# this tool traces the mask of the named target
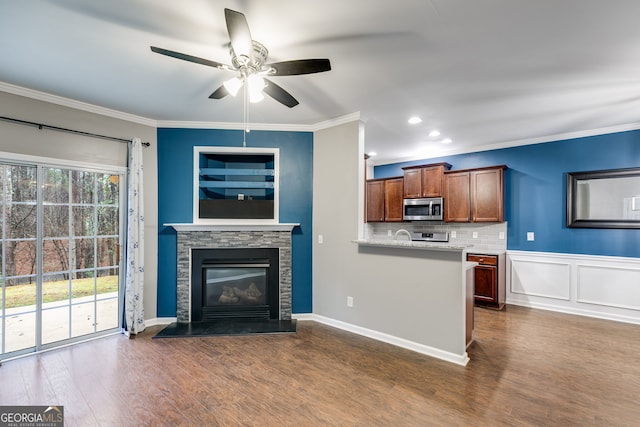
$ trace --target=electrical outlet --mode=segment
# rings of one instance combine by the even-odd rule
[[[324,235],[320,234],[318,236],[318,244],[323,244],[324,238],[323,240],[323,236]]]
[[[388,237],[392,237],[393,236],[392,231],[393,230],[387,230],[387,235]]]
[[[504,240],[505,238],[505,233],[503,232],[499,232],[499,238],[500,240]]]
[[[456,233],[457,235],[456,231],[451,231],[450,233],[450,237],[452,238],[456,238]]]
[[[535,237],[534,232],[527,232],[527,241],[534,241],[535,239]]]
[[[477,232],[473,232],[472,234],[472,238],[476,239],[477,237],[478,239],[478,234]]]
[[[347,296],[347,307],[351,307],[352,309],[354,302],[353,297],[349,296]]]

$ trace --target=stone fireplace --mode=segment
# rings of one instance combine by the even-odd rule
[[[296,224],[210,225],[204,224],[165,224],[177,230],[177,322],[184,323],[203,319],[202,312],[195,315],[192,310],[194,278],[199,282],[195,286],[201,286],[208,281],[202,275],[209,275],[208,282],[213,284],[229,279],[223,275],[242,278],[255,277],[255,281],[238,282],[234,285],[226,284],[221,288],[211,287],[209,293],[197,294],[196,299],[201,295],[210,302],[210,306],[223,305],[217,311],[234,310],[236,318],[239,312],[250,309],[239,306],[242,300],[252,302],[253,297],[257,298],[254,309],[259,310],[268,305],[268,319],[291,320],[291,231]],[[260,270],[263,261],[268,258],[263,251],[251,252],[257,249],[271,249],[270,253],[277,253],[277,265],[276,270],[277,284],[269,283],[270,289],[278,289],[271,301],[260,299],[267,290],[262,282]],[[249,254],[244,261],[237,257],[219,254],[226,252],[235,253],[239,249],[247,249]],[[193,273],[194,254],[196,260],[205,260],[205,267],[197,267],[202,274]],[[261,261],[255,263],[247,262],[245,267],[236,264],[251,260]],[[212,318],[217,318],[221,313],[214,313]],[[208,301],[198,303],[205,307]],[[225,270],[238,269],[230,273]],[[264,311],[257,316],[264,316]],[[215,272],[217,264],[220,269]]]

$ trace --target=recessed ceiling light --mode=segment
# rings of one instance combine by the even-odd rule
[[[441,143],[446,144],[448,144],[452,142],[452,139],[448,138],[446,138],[442,140]]]
[[[417,116],[414,116],[408,119],[408,121],[409,124],[418,124],[422,122],[422,120],[421,118]]]
[[[436,137],[440,135],[441,134],[440,131],[436,130],[432,130],[429,134],[430,137]]]
[[[367,154],[371,157],[376,156],[377,154],[377,153],[373,151],[368,153]]]

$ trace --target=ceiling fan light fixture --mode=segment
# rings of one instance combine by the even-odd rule
[[[264,78],[258,74],[250,74],[247,78],[247,89],[249,93],[249,98],[252,103],[260,102],[264,97],[263,90],[266,85]]]
[[[224,86],[227,90],[232,96],[236,96],[243,84],[243,81],[237,77],[228,80],[223,83]]]
[[[264,99],[264,95],[262,92],[258,91],[259,92],[251,93],[249,95],[249,101],[252,103],[257,103],[263,100]]]

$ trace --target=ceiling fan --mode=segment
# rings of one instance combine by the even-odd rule
[[[290,93],[264,76],[285,76],[309,74],[323,72],[331,70],[330,59],[307,59],[267,63],[268,51],[264,45],[252,39],[248,25],[244,14],[225,8],[225,19],[230,41],[231,66],[224,64],[182,53],[153,46],[150,47],[153,52],[183,60],[221,69],[236,72],[236,77],[226,81],[208,97],[212,99],[221,99],[228,95],[236,95],[244,85],[252,102],[257,102],[263,98],[262,91],[277,101],[290,108],[300,104]]]

